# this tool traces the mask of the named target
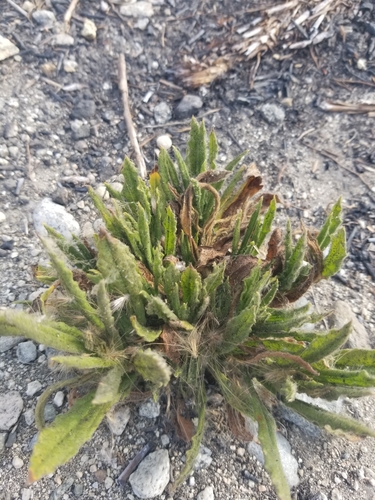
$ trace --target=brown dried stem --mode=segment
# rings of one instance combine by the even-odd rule
[[[79,2],[79,0],[71,0],[71,2],[64,16],[65,31],[69,31],[69,27],[70,21],[72,17],[74,11]]]

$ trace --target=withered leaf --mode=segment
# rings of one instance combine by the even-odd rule
[[[230,429],[234,437],[244,442],[249,442],[253,440],[254,436],[247,430],[244,416],[233,408],[227,404],[227,408],[228,424]]]
[[[231,172],[223,171],[210,170],[203,172],[196,177],[197,181],[210,184],[218,182],[226,178],[230,173]]]
[[[282,234],[280,229],[276,228],[272,233],[270,239],[268,243],[268,249],[266,258],[267,260],[271,260],[275,258],[278,255],[279,249],[280,244],[282,240]]]
[[[159,338],[163,341],[162,348],[168,358],[174,363],[179,363],[180,359],[180,354],[178,346],[179,339],[177,334],[175,330],[168,325],[164,325],[162,332]]]
[[[197,264],[197,268],[203,268],[212,264],[215,260],[215,259],[223,257],[226,253],[226,249],[220,249],[216,250],[215,248],[207,246],[201,246],[199,247],[198,248],[198,252],[199,258]]]
[[[242,255],[228,257],[228,260],[225,271],[225,275],[229,278],[231,285],[242,285],[243,280],[249,275],[251,271],[258,263],[258,259],[254,257],[248,255],[244,255],[240,254]]]
[[[184,402],[180,400],[177,404],[176,418],[177,422],[176,428],[176,432],[179,438],[186,442],[190,442],[195,433],[194,424],[190,419],[184,417],[181,413],[186,412],[186,406]]]
[[[237,191],[231,198],[230,204],[226,207],[222,215],[223,218],[236,214],[238,210],[244,207],[245,202],[257,194],[263,187],[262,183],[262,179],[257,169],[253,163],[249,168],[250,173],[248,177],[244,183],[240,187]]]
[[[185,192],[183,198],[183,202],[180,214],[180,218],[181,226],[185,234],[191,237],[192,235],[192,218],[193,204],[192,206],[193,198],[193,189],[190,185]]]

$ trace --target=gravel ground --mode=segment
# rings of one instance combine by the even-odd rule
[[[315,64],[308,50],[296,52],[292,59],[277,60],[270,54],[263,58],[251,91],[248,84],[249,64],[239,64],[222,80],[193,92],[181,87],[181,82],[173,78],[176,68],[187,54],[199,55],[235,18],[236,2],[222,1],[215,11],[212,2],[153,1],[153,15],[119,18],[119,7],[105,11],[105,2],[81,0],[72,19],[69,38],[64,34],[63,17],[69,3],[63,0],[16,3],[28,10],[31,4],[48,13],[27,19],[7,2],[0,0],[0,34],[19,48],[17,54],[0,61],[0,305],[23,307],[13,302],[28,299],[38,288],[33,275],[33,265],[46,258],[34,228],[35,211],[41,201],[49,197],[77,220],[83,234],[90,234],[99,219],[87,195],[87,184],[102,192],[102,181],[123,182],[118,174],[124,155],[132,153],[122,114],[121,100],[117,84],[117,59],[120,52],[126,53],[132,114],[149,169],[157,159],[157,137],[168,134],[174,145],[184,147],[190,115],[215,111],[205,117],[207,128],[216,130],[220,147],[220,164],[248,148],[247,162],[254,161],[263,173],[267,189],[278,192],[284,201],[277,214],[281,221],[290,216],[296,225],[301,217],[308,226],[320,225],[330,205],[342,194],[351,249],[344,268],[337,278],[317,286],[310,298],[317,310],[328,310],[338,300],[344,300],[367,332],[368,345],[375,346],[374,282],[375,184],[374,118],[365,114],[325,113],[318,105],[323,100],[375,104],[374,91],[375,37],[368,25],[375,26],[375,8],[366,2],[333,19],[334,38],[315,47]],[[0,354],[0,396],[13,390],[19,393],[23,402],[21,416],[9,431],[0,434],[0,499],[6,499],[135,498],[130,484],[120,487],[116,480],[127,464],[146,443],[169,450],[172,478],[182,466],[186,446],[175,438],[163,412],[165,402],[161,400],[160,416],[149,418],[139,415],[139,405],[129,405],[130,419],[123,436],[115,436],[105,422],[71,462],[33,486],[26,486],[27,466],[36,430],[32,415],[39,393],[59,375],[48,369],[48,351],[38,345],[33,362],[22,363],[20,350],[16,346]],[[375,498],[374,439],[348,443],[343,437],[311,434],[282,418],[278,429],[288,440],[298,464],[299,485],[293,490],[295,499],[363,500]],[[204,446],[210,450],[212,460],[208,467],[195,471],[184,486],[170,496],[166,490],[157,499],[276,499],[265,470],[247,449],[247,444],[234,439],[227,429],[224,410],[213,386]],[[344,401],[342,410],[375,428],[375,399],[367,398],[360,401]],[[97,28],[96,39],[91,41],[81,35],[85,18],[94,22]],[[61,407],[51,401],[49,419],[66,408],[66,397]],[[336,83],[345,79],[355,83]],[[181,101],[186,94],[195,96]]]

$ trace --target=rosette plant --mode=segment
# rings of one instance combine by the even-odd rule
[[[157,165],[146,180],[141,178],[132,162],[126,158],[122,170],[124,181],[122,192],[107,186],[111,201],[107,204],[91,189],[90,195],[105,224],[91,243],[74,237],[70,242],[48,227],[50,238],[44,242],[50,258],[50,266],[37,269],[37,278],[50,285],[38,300],[39,312],[0,311],[0,335],[22,335],[56,349],[52,362],[75,371],[74,375],[49,387],[39,399],[36,410],[36,422],[40,431],[30,462],[30,482],[39,479],[70,459],[92,435],[112,405],[137,393],[168,396],[169,417],[175,424],[178,435],[191,443],[184,467],[173,487],[180,485],[192,467],[204,435],[207,380],[219,388],[229,408],[231,426],[237,434],[245,433],[243,416],[248,416],[258,424],[258,439],[264,451],[265,465],[279,497],[284,500],[291,498],[277,448],[275,413],[279,405],[284,405],[315,424],[346,435],[375,436],[375,432],[356,421],[299,400],[298,393],[334,400],[343,395],[357,397],[369,394],[375,383],[375,357],[373,351],[343,349],[351,330],[350,323],[337,330],[305,330],[304,323],[318,324],[323,316],[312,312],[309,304],[298,306],[292,305],[315,283],[336,274],[345,256],[345,232],[341,224],[341,201],[336,201],[321,231],[311,231],[302,226],[296,241],[289,220],[284,231],[273,227],[278,198],[266,193],[262,195],[262,178],[254,165],[238,167],[244,154],[239,155],[222,170],[216,167],[218,147],[214,132],[207,137],[204,124],[193,120],[185,159],[176,148],[173,160],[166,150],[161,150]],[[43,414],[45,402],[58,388],[80,386],[81,394],[68,411],[58,416],[52,424],[45,425]],[[197,417],[197,426],[192,425],[192,417]]]

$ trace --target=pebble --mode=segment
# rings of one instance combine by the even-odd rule
[[[128,17],[139,18],[145,18],[152,17],[154,13],[153,7],[152,3],[144,1],[139,1],[132,4],[127,4],[120,7],[120,14]]]
[[[37,10],[32,13],[32,17],[34,21],[38,24],[42,26],[45,26],[53,24],[56,20],[55,14],[51,11],[47,10]]]
[[[331,500],[342,500],[343,497],[340,491],[336,488],[333,488],[331,492]]]
[[[214,496],[213,488],[212,486],[208,486],[197,495],[196,500],[214,500],[215,497]]]
[[[33,424],[35,420],[35,413],[33,409],[29,409],[25,411],[24,416],[26,424],[27,425],[29,426]]]
[[[352,332],[348,338],[347,345],[349,348],[366,349],[370,349],[372,348],[368,332],[363,325],[359,321],[354,313],[353,313],[351,305],[345,301],[339,300],[335,302],[332,314],[328,317],[329,327],[339,329],[349,322],[352,321]]]
[[[35,6],[33,2],[29,0],[27,0],[23,2],[22,7],[25,11],[29,13],[33,11],[35,8]]]
[[[52,195],[52,201],[60,205],[65,206],[69,203],[71,196],[71,194],[69,190],[61,186],[57,186],[57,188],[56,189]]]
[[[276,104],[270,103],[264,103],[260,108],[260,112],[263,118],[270,124],[279,124],[283,122],[285,118],[285,113],[284,109],[280,106]]]
[[[16,45],[6,38],[0,35],[0,61],[4,60],[15,55],[19,53],[19,49]]]
[[[72,234],[79,236],[80,232],[80,228],[78,223],[72,215],[66,211],[66,209],[62,206],[52,202],[49,198],[45,198],[36,205],[33,214],[33,221],[36,232],[43,237],[47,236],[47,232],[44,226],[46,224],[54,229],[70,241],[72,238]]]
[[[104,482],[104,485],[106,489],[107,490],[111,489],[113,485],[114,481],[111,477],[107,476]]]
[[[31,500],[33,497],[33,493],[31,489],[22,488],[22,495],[21,500]]]
[[[11,448],[15,443],[17,439],[17,433],[15,432],[11,432],[8,436],[7,440],[5,444],[6,449],[7,448]]]
[[[78,497],[82,496],[82,495],[84,491],[84,487],[82,483],[76,483],[74,486],[73,491],[75,496]]]
[[[52,422],[56,417],[56,411],[53,405],[52,404],[48,404],[45,406],[44,413],[44,417],[47,422]]]
[[[36,443],[37,442],[39,433],[36,433],[30,440],[28,446],[29,451],[32,451],[34,446]]]
[[[20,362],[24,364],[28,364],[34,361],[37,357],[37,350],[35,344],[31,341],[28,341],[18,344],[17,349],[17,357]]]
[[[29,383],[28,382],[26,393],[27,396],[31,397],[33,396],[42,389],[42,384],[37,380]]]
[[[5,126],[3,135],[5,139],[10,139],[18,136],[18,126],[16,121],[15,120],[11,120],[13,121],[8,122]]]
[[[107,419],[107,423],[111,431],[115,435],[120,436],[124,431],[129,421],[131,413],[129,407],[123,404],[117,404],[108,412],[106,417]]]
[[[208,448],[204,446],[201,446],[198,454],[195,461],[194,465],[194,469],[197,470],[205,469],[209,467],[211,465],[212,461],[212,451]]]
[[[144,31],[147,27],[149,24],[149,18],[145,18],[147,17],[143,18],[139,18],[134,24],[134,28],[139,29],[142,31]]]
[[[0,212],[0,223],[1,223],[5,222],[6,218],[6,215],[2,212]]]
[[[53,403],[56,405],[54,406],[60,407],[63,405],[65,396],[63,391],[58,391],[55,395],[53,401]]]
[[[78,68],[78,64],[76,61],[68,59],[64,59],[63,66],[64,71],[68,73],[72,73],[76,72]]]
[[[156,143],[159,148],[163,148],[167,150],[169,150],[172,146],[172,141],[169,135],[160,135],[162,136],[158,136],[156,140]]]
[[[166,102],[162,101],[155,106],[154,111],[154,118],[157,124],[164,124],[168,122],[172,117],[172,112],[170,107]]]
[[[23,467],[24,463],[22,459],[17,456],[15,456],[12,461],[12,464],[15,469],[19,469]]]
[[[90,125],[79,120],[72,120],[71,125],[72,135],[73,139],[77,141],[89,137],[91,132],[90,129]]]
[[[88,19],[84,19],[83,27],[81,31],[81,35],[86,39],[90,41],[96,40],[97,28],[93,21]]]
[[[170,439],[168,435],[164,434],[161,437],[160,435],[160,440],[163,447],[165,447],[169,445],[170,443]]]
[[[95,115],[96,109],[95,101],[87,99],[82,99],[76,104],[71,113],[70,117],[73,119],[89,119],[91,118]]]
[[[55,34],[51,41],[52,45],[63,46],[70,46],[74,45],[75,41],[74,39],[75,38],[70,35],[63,33]]]
[[[5,447],[5,445],[7,438],[7,434],[5,433],[0,433],[0,454],[4,451]]]
[[[169,482],[170,478],[170,463],[168,451],[164,449],[162,449],[149,454],[140,464],[135,472],[130,476],[129,480],[134,494],[142,499],[154,498],[162,494]]]
[[[198,111],[202,108],[203,104],[202,99],[198,96],[190,94],[186,94],[177,106],[174,111],[174,117],[177,119],[185,119],[197,114]]]
[[[139,408],[139,414],[141,417],[150,418],[148,419],[157,418],[160,414],[160,403],[156,402],[151,399],[148,400],[143,402],[142,402]]]
[[[6,352],[14,347],[24,340],[25,340],[24,337],[19,337],[3,336],[5,337],[0,337],[0,353]]]

